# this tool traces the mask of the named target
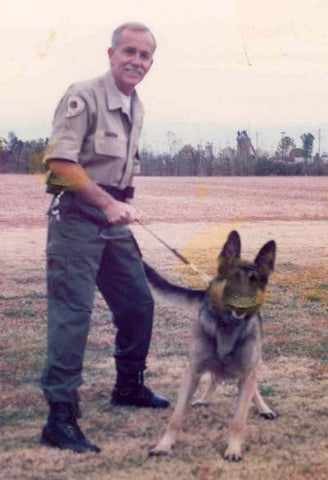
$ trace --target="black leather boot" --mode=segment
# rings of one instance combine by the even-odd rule
[[[55,447],[62,449],[66,449],[81,453],[90,451],[95,452],[100,452],[100,448],[96,445],[89,443],[79,427],[76,420],[78,410],[77,405],[72,403],[50,402],[49,404],[50,410],[47,422],[43,429],[41,437],[41,444],[46,446]]]
[[[148,408],[166,408],[170,406],[170,402],[167,398],[154,394],[151,390],[144,385],[143,376],[143,372],[139,372],[133,375],[123,375],[119,373],[112,393],[111,404],[119,406],[132,406]]]

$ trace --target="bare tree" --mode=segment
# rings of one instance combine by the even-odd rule
[[[279,158],[285,160],[288,158],[290,153],[292,149],[296,147],[294,140],[291,137],[287,136],[282,136],[277,148],[276,155]]]

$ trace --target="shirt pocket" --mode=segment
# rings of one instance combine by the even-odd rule
[[[95,152],[98,157],[102,157],[107,160],[109,157],[116,158],[127,158],[127,142],[117,137],[106,137],[102,134],[98,134],[98,136],[96,132],[95,139]]]

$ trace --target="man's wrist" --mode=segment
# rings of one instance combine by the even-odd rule
[[[103,211],[104,211],[109,207],[115,203],[115,199],[111,195],[105,191],[95,183],[91,181],[83,187],[77,194],[85,201],[98,208]]]

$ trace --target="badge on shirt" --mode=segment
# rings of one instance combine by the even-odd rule
[[[67,100],[66,111],[66,118],[71,118],[75,117],[79,115],[84,111],[86,107],[86,103],[85,102],[80,96],[74,95],[70,95]]]

